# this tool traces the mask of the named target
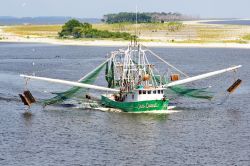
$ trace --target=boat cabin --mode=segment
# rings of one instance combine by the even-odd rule
[[[141,101],[158,100],[162,100],[164,97],[164,89],[166,88],[150,88],[146,89],[136,89],[129,93],[122,95],[122,97],[115,100],[118,100],[116,101],[129,102],[136,102]],[[112,98],[111,95],[110,98]]]
[[[131,93],[127,94],[127,97],[125,98],[125,102],[133,102],[140,101],[157,100],[162,100],[164,97],[164,88],[151,88],[147,89],[137,89],[135,90]]]

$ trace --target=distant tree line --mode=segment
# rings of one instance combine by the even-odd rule
[[[127,40],[131,39],[131,35],[129,33],[123,32],[112,32],[105,30],[98,30],[93,28],[91,24],[87,23],[82,23],[79,21],[75,19],[71,19],[63,25],[61,32],[59,32],[59,37],[64,37],[83,38],[121,38]]]
[[[179,13],[175,13],[169,12],[170,13],[160,12],[162,13],[157,12],[153,12],[151,13],[138,13],[137,16],[137,22],[140,23],[144,23],[163,22],[182,21],[187,20],[198,19],[193,17],[184,15]],[[110,14],[104,15],[102,20],[103,22],[111,24],[112,23],[120,23],[124,22],[135,23],[136,21],[136,13],[126,12],[119,12],[121,13],[114,14]]]
[[[136,21],[136,17],[137,17],[138,24],[139,23],[150,23],[152,20],[152,18],[148,15],[144,13],[138,13],[137,16],[136,15],[136,13],[132,13],[122,12],[123,13],[113,14],[109,14],[105,15],[103,19],[102,20],[103,22],[110,23],[117,23],[126,22],[135,23]]]

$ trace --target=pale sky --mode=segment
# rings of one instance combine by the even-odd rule
[[[47,16],[68,16],[86,18],[101,18],[103,14],[120,12],[123,11],[135,11],[137,4],[139,12],[151,12],[155,11],[160,12],[178,12],[189,15],[210,18],[250,18],[250,0],[1,0],[0,5],[0,16],[11,16],[24,17]]]

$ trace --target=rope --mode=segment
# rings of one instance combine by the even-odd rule
[[[94,72],[92,71],[96,71],[95,70],[103,65],[112,59],[114,57],[110,57],[112,58],[109,58],[103,62],[103,63],[98,66],[93,70],[86,75],[79,79],[78,82],[82,81],[83,80],[91,74]]]
[[[157,58],[172,68],[182,74],[187,77],[190,77],[188,75],[177,68],[168,62],[163,59],[159,56],[150,50],[148,48],[147,52],[148,51]]]
[[[28,90],[28,82],[30,79],[29,78],[25,78],[25,85],[24,89],[27,90]]]
[[[222,92],[220,93],[212,99],[212,102],[214,102],[219,99],[221,98],[219,97],[222,97],[221,102],[217,103],[218,105],[222,105],[223,104],[229,99],[230,93],[229,94],[226,90],[225,92]],[[237,70],[233,70],[233,81],[235,82],[237,79]],[[228,77],[229,79],[229,76]]]

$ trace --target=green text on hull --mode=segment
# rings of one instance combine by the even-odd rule
[[[168,106],[169,100],[164,100],[166,101],[160,100],[151,100],[147,101],[131,102],[121,102],[115,101],[110,99],[105,96],[102,96],[102,104],[108,107],[121,109],[122,111],[127,112],[142,112],[146,111],[161,110],[167,110],[168,108]]]

